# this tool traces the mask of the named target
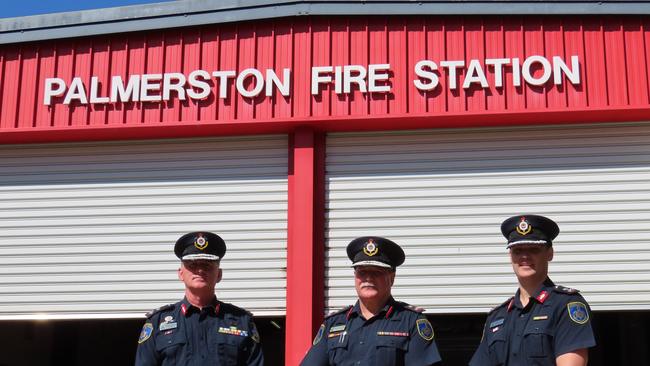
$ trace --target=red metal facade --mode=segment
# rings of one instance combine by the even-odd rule
[[[508,17],[395,16],[391,17],[301,17],[288,20],[251,22],[8,45],[0,47],[0,142],[17,142],[280,132],[285,132],[297,125],[309,125],[322,130],[382,129],[524,123],[644,119],[650,117],[649,87],[650,21],[647,17],[622,16]],[[195,69],[241,71],[250,67],[275,70],[292,69],[290,96],[275,95],[246,98],[237,93],[231,81],[227,99],[216,98],[217,82],[212,82],[213,93],[206,100],[178,100],[85,105],[56,103],[47,107],[42,101],[45,78],[58,77],[69,83],[74,76],[81,77],[87,89],[93,75],[102,82],[100,93],[106,95],[111,76],[151,73],[180,72],[186,75]],[[415,61],[463,60],[505,57],[523,59],[532,55],[569,57],[580,56],[581,84],[512,86],[512,74],[506,72],[504,88],[494,87],[494,74],[486,71],[490,87],[449,90],[448,79],[442,76],[439,87],[429,92],[418,91],[413,85]],[[333,85],[322,86],[320,94],[311,96],[311,66],[359,64],[390,63],[392,92],[335,94]]]

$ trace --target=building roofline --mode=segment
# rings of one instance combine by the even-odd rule
[[[502,1],[439,0],[403,1],[378,0],[370,1],[339,0],[329,1],[320,0],[296,1],[247,0],[183,0],[148,4],[0,19],[0,44],[17,43],[33,41],[160,29],[276,18],[304,16],[367,15],[607,15],[650,15],[650,2],[642,1]]]

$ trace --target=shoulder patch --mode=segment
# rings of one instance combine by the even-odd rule
[[[554,291],[561,293],[568,294],[576,294],[580,292],[579,290],[571,288],[558,285],[554,286]]]
[[[421,318],[416,321],[416,326],[418,333],[424,340],[429,341],[433,340],[434,336],[434,333],[433,328],[429,321],[425,318]]]
[[[322,324],[319,329],[312,343],[313,346],[317,345],[320,341],[321,340],[325,330],[325,324]]]
[[[255,323],[251,322],[250,328],[251,336],[252,340],[256,343],[260,343],[260,338],[259,333],[256,327]]]
[[[176,304],[167,304],[151,311],[145,314],[146,318],[150,318],[157,313],[163,311],[174,309],[175,305]]]
[[[330,313],[325,316],[325,319],[329,318],[336,315],[347,312],[349,310],[354,306],[351,305],[349,305],[345,307],[336,311]]]
[[[501,304],[491,309],[488,313],[489,314],[490,314],[499,309],[505,306],[508,306],[510,302],[514,299],[514,296],[509,298]]]
[[[143,343],[150,338],[153,332],[153,325],[149,322],[147,321],[144,325],[142,329],[138,340],[138,344],[142,344]]]
[[[423,313],[425,309],[421,307],[413,305],[403,302],[398,301],[397,303],[401,305],[404,309],[412,311],[418,313]]]
[[[569,315],[570,319],[574,322],[578,324],[586,324],[589,320],[589,314],[587,308],[585,304],[581,302],[571,302],[567,304],[567,308]]]

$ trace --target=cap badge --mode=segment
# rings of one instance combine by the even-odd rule
[[[532,230],[532,226],[527,222],[525,217],[521,217],[521,221],[520,222],[516,228],[517,233],[521,235],[527,235]]]
[[[363,249],[364,254],[366,254],[368,256],[373,256],[377,254],[378,252],[378,248],[376,244],[374,243],[373,239],[369,239],[367,243],[365,245]]]
[[[200,250],[204,250],[208,245],[208,240],[201,234],[200,234],[195,238],[194,245],[195,247]]]

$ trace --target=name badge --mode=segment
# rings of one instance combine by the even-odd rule
[[[489,328],[493,328],[499,326],[503,324],[505,320],[504,318],[500,318],[490,323]]]
[[[345,324],[340,324],[342,325],[336,325],[331,327],[330,330],[331,333],[341,332],[341,331],[345,330],[346,326]]]
[[[159,327],[159,331],[163,331],[177,328],[177,323],[175,322],[162,322]]]

